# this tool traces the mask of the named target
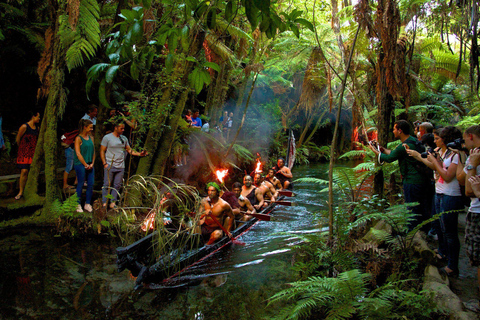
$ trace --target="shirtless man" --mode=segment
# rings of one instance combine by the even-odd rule
[[[249,200],[241,195],[242,191],[242,184],[239,182],[235,182],[232,187],[232,190],[236,197],[238,201],[239,207],[239,213],[244,215],[242,221],[246,221],[252,218],[251,217],[247,215],[251,213],[256,213],[256,210],[252,205]]]
[[[273,169],[276,171],[275,176],[279,179],[282,184],[283,188],[286,189],[291,185],[291,181],[290,181],[293,176],[289,168],[284,166],[284,160],[283,158],[279,158],[277,162],[277,164]]]
[[[265,176],[265,181],[269,182],[273,185],[276,190],[281,190],[283,189],[282,183],[275,177],[275,170],[271,168],[271,169],[268,170],[268,173],[266,177]],[[278,191],[277,191],[275,195],[276,196],[278,195]]]
[[[254,176],[254,184],[256,188],[260,190],[261,193],[262,191],[263,198],[266,200],[271,200],[273,203],[275,200],[275,196],[274,196],[276,192],[275,188],[270,183],[263,181],[263,177],[260,173],[256,173]],[[264,202],[264,206],[265,206],[269,203]]]
[[[252,186],[253,181],[252,177],[248,175],[247,174],[244,178],[244,184],[242,187],[241,195],[245,198],[247,198],[256,210],[260,210],[263,207],[264,201],[263,195],[261,191],[253,185]]]
[[[211,245],[223,237],[223,232],[222,227],[226,224],[224,228],[230,238],[232,238],[231,231],[235,217],[234,217],[231,206],[225,201],[219,197],[220,191],[220,187],[214,182],[210,182],[207,186],[208,197],[202,201],[200,221],[201,231],[202,238],[207,241],[206,245]],[[231,219],[226,219],[228,217]]]

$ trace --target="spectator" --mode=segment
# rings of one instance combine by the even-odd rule
[[[229,135],[233,125],[233,116],[234,116],[233,112],[230,112],[229,117],[227,119],[227,140],[229,140]]]
[[[79,125],[79,134],[76,136],[74,144],[75,151],[74,158],[74,166],[78,181],[76,191],[79,201],[77,208],[77,212],[83,212],[81,205],[82,190],[85,181],[87,182],[86,199],[84,209],[88,212],[93,212],[92,201],[94,177],[94,170],[95,152],[92,132],[93,130],[93,124],[91,120],[81,119]]]
[[[210,125],[209,124],[208,119],[206,116],[204,119],[204,124],[203,124],[201,129],[203,132],[207,132],[208,133],[210,129]]]
[[[197,128],[201,128],[202,126],[202,121],[199,116],[199,110],[194,108],[192,118],[192,122],[191,126]]]
[[[191,124],[192,122],[192,111],[189,109],[188,109],[185,116],[185,119],[188,124]]]
[[[466,156],[463,152],[459,152],[461,158],[457,167],[457,178],[461,184],[465,182],[465,194],[471,198],[470,206],[466,217],[465,236],[465,241],[466,251],[472,266],[477,267],[477,278],[479,288],[480,286],[480,204],[477,180],[476,176],[480,175],[480,125],[475,125],[470,127],[464,132],[463,136],[465,147],[470,151],[470,155],[466,160],[464,167],[461,160]]]
[[[418,202],[420,204],[409,209],[416,215],[415,220],[408,228],[411,230],[430,216],[432,199],[428,197],[428,192],[430,185],[430,180],[417,170],[415,162],[416,160],[408,156],[405,145],[412,150],[416,148],[417,139],[410,135],[411,129],[409,123],[404,120],[395,121],[393,132],[395,138],[400,139],[402,143],[397,146],[395,150],[389,150],[379,146],[378,150],[370,144],[368,145],[374,153],[378,155],[379,162],[392,162],[398,160],[399,165],[402,178],[404,197],[406,203]]]
[[[226,128],[227,127],[226,123],[227,125],[228,115],[228,111],[224,111],[223,115],[220,117],[219,121],[221,125],[222,128]]]
[[[438,148],[433,153],[429,152],[427,158],[422,158],[420,154],[414,150],[407,150],[407,153],[419,161],[424,163],[435,171],[435,213],[444,213],[440,218],[440,229],[437,231],[439,247],[437,251],[437,256],[440,260],[447,259],[449,264],[440,270],[448,276],[457,276],[459,271],[458,266],[460,246],[458,235],[458,213],[464,209],[464,207],[460,185],[456,178],[457,166],[459,162],[459,155],[451,150],[447,148],[447,144],[463,137],[460,130],[453,126],[448,126],[439,130],[434,134],[435,138],[435,142]]]
[[[434,129],[433,125],[429,122],[424,122],[420,124],[419,124],[418,128],[418,132],[419,136],[418,138],[420,138],[424,135],[428,133],[433,133],[433,129]]]
[[[36,146],[39,133],[39,123],[41,118],[40,113],[35,111],[30,113],[30,120],[24,124],[20,127],[16,137],[16,142],[18,146],[18,150],[17,165],[21,169],[20,182],[20,188],[19,193],[15,197],[16,201],[22,198],[28,175],[28,172],[34,156]]]
[[[74,166],[74,154],[75,156],[74,145],[76,136],[79,134],[79,130],[77,129],[67,133],[61,136],[61,144],[63,148],[64,146],[65,152],[66,164],[64,173],[63,178],[63,189],[66,190],[74,187],[69,185],[68,184],[68,177],[70,173]]]
[[[109,192],[110,185],[113,184],[113,188],[112,195],[113,199],[110,205],[110,208],[115,208],[118,195],[118,190],[121,188],[124,174],[126,152],[134,156],[145,156],[149,154],[146,151],[138,152],[132,150],[126,137],[122,135],[125,129],[125,125],[122,121],[115,124],[113,132],[104,136],[101,143],[100,154],[104,169],[104,179],[102,191],[102,202],[105,207],[107,204],[107,195]]]
[[[93,124],[94,127],[96,124],[98,109],[96,105],[93,104],[88,107],[87,112],[81,119],[90,120]]]

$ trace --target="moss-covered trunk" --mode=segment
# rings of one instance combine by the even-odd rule
[[[156,106],[154,113],[156,116],[150,126],[145,144],[145,148],[149,153],[146,157],[142,157],[139,162],[136,172],[136,174],[147,175],[151,172],[151,169],[154,158],[157,153],[158,143],[162,135],[164,125],[171,108],[171,101],[175,90],[172,83],[163,93],[159,93],[161,96],[160,100]],[[178,77],[180,66],[177,66],[172,76],[172,80]]]
[[[163,133],[162,138],[157,150],[152,172],[153,174],[157,174],[163,176],[167,162],[170,156],[175,137],[178,127],[179,122],[181,119],[185,106],[188,97],[189,91],[185,90],[181,95],[179,100],[172,114],[168,119],[166,124],[166,128]]]

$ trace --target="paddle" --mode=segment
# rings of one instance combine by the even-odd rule
[[[287,201],[274,201],[276,202],[272,202],[279,205],[290,206],[296,206],[295,202]],[[271,200],[265,200],[265,202],[271,203]]]
[[[260,220],[266,221],[270,221],[271,219],[271,215],[264,214],[258,213],[248,213],[241,211],[242,214],[251,216],[256,218]]]
[[[287,190],[279,190],[278,193],[279,195],[283,195],[288,197],[292,197],[297,195],[292,192],[293,191]]]
[[[211,214],[207,214],[222,230],[225,234],[226,235],[228,236],[229,233],[223,226],[216,218],[215,216],[210,213]],[[232,236],[230,239],[232,240],[232,243],[237,244],[243,246],[245,246],[245,243],[237,240]]]

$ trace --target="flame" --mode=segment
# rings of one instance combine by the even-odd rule
[[[222,183],[224,182],[224,178],[225,178],[228,172],[228,169],[223,169],[225,170],[217,170],[216,173],[217,179]]]
[[[261,173],[262,171],[262,165],[260,160],[258,160],[257,163],[256,170],[255,168],[255,173]]]
[[[145,219],[141,227],[142,231],[146,231],[150,229],[154,229],[154,225],[156,213],[156,211],[152,209]]]

